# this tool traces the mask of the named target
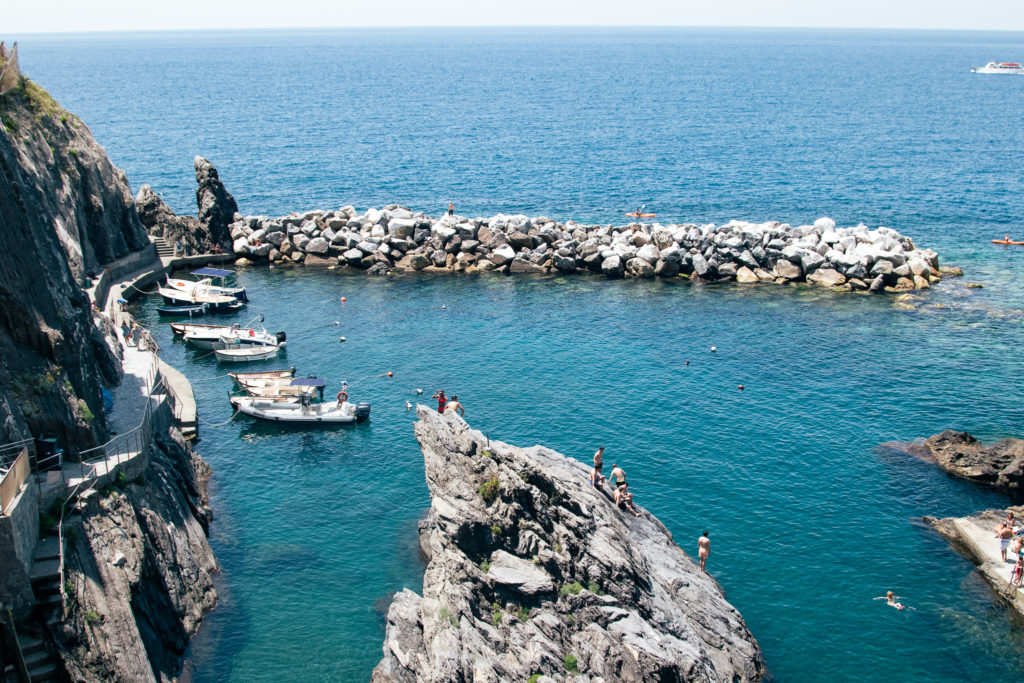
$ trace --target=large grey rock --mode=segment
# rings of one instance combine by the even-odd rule
[[[782,259],[777,262],[774,269],[777,276],[789,280],[794,280],[799,278],[803,275],[800,266],[788,260]]]
[[[393,236],[401,238],[407,238],[413,236],[418,221],[411,218],[392,218],[388,224],[388,233]]]
[[[828,268],[819,268],[812,273],[808,274],[806,278],[807,282],[818,285],[828,287],[841,285],[845,283],[847,278],[836,270]]]
[[[489,259],[496,267],[500,267],[510,262],[515,258],[516,254],[515,250],[509,245],[506,244],[499,247],[490,254]]]
[[[214,243],[225,245],[230,241],[230,230],[228,226],[234,221],[234,215],[238,210],[237,204],[232,196],[228,193],[220,179],[216,168],[205,158],[196,155],[194,162],[195,177],[198,185],[196,192],[199,222],[206,227]]]
[[[601,271],[609,278],[621,278],[624,274],[624,269],[621,258],[616,254],[614,254],[604,259],[601,264]]]
[[[641,278],[654,278],[654,268],[651,263],[639,256],[628,261],[626,265],[626,270],[631,276]]]
[[[665,527],[641,507],[639,518],[618,509],[607,495],[588,485],[588,467],[541,446],[523,449],[491,439],[472,429],[459,417],[418,406],[415,432],[423,453],[432,507],[421,527],[421,546],[430,559],[424,575],[423,597],[406,590],[396,595],[388,611],[383,658],[372,674],[372,682],[525,681],[537,673],[564,682],[566,654],[576,657],[580,681],[758,681],[766,672],[761,652],[738,612],[726,600],[714,578],[700,571],[675,543]]]
[[[323,255],[327,253],[329,246],[328,241],[322,237],[318,237],[311,240],[305,245],[304,249],[307,253]]]
[[[985,446],[969,433],[946,430],[927,439],[924,445],[926,451],[942,469],[956,476],[1009,491],[1020,491],[1024,486],[1024,440],[1010,438],[1001,440],[989,446]]]

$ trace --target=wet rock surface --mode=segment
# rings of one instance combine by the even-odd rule
[[[406,589],[396,595],[389,609],[383,659],[374,671],[372,681],[526,680],[537,674],[552,680],[613,680],[636,681],[689,680],[726,681],[758,680],[766,673],[761,652],[739,613],[726,600],[717,582],[694,565],[660,522],[644,510],[638,518],[618,509],[606,495],[589,485],[587,467],[541,446],[525,449],[489,440],[454,414],[443,415],[419,405],[415,432],[423,452],[432,502],[428,516],[421,525],[421,546],[428,559],[422,597]]]

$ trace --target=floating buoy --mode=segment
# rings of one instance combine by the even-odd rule
[[[688,366],[689,365],[689,361],[688,360],[684,362],[684,365]]]
[[[346,302],[347,300],[347,298],[345,297],[341,297],[340,300],[342,302]]]
[[[393,375],[394,374],[390,371],[386,373],[388,377],[392,377]]]
[[[738,385],[738,389],[742,391],[743,389],[744,391],[744,385],[740,384],[742,385]]]
[[[339,341],[342,342],[343,342],[347,341],[346,337],[342,336],[343,337],[339,337]]]
[[[711,352],[715,352],[717,351],[717,347],[716,346],[712,346],[710,349]]]

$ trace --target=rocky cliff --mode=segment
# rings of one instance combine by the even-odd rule
[[[644,510],[638,518],[623,512],[588,483],[588,467],[541,446],[524,449],[487,439],[454,414],[441,415],[420,405],[415,433],[422,448],[432,503],[427,519],[421,525],[421,545],[429,558],[421,597],[407,589],[396,595],[388,613],[383,658],[373,673],[374,682],[499,680],[524,681],[537,674],[550,680],[705,681],[755,681],[766,673],[761,651],[737,610],[728,603],[715,580],[700,571],[672,539],[665,526]]]
[[[180,672],[182,659],[190,638],[217,599],[210,574],[218,568],[204,531],[209,517],[205,486],[210,471],[173,427],[156,439],[148,468],[138,478],[103,491],[93,491],[79,500],[65,525],[67,544],[66,588],[68,595],[69,615],[56,630],[56,639],[64,667],[73,680],[91,681],[122,680],[145,681],[172,681]]]
[[[60,438],[62,445],[71,449],[88,447],[106,436],[102,416],[101,381],[117,383],[120,368],[94,322],[88,299],[81,286],[83,275],[102,269],[102,265],[149,245],[123,173],[114,167],[82,121],[61,108],[44,90],[23,77],[18,87],[0,97],[0,228],[5,246],[0,256],[0,443],[46,433]]]
[[[233,197],[227,191],[216,169],[207,159],[196,155],[194,162],[195,175],[197,183],[196,198],[199,217],[176,215],[148,185],[143,185],[135,201],[143,224],[152,235],[161,237],[170,245],[181,239],[194,253],[207,252],[219,249],[230,251],[232,242],[228,226],[236,219],[237,205]]]

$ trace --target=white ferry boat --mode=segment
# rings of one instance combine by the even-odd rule
[[[982,67],[975,67],[970,70],[974,73],[991,74],[1013,74],[1024,75],[1024,67],[1021,63],[1011,62],[990,62]]]

